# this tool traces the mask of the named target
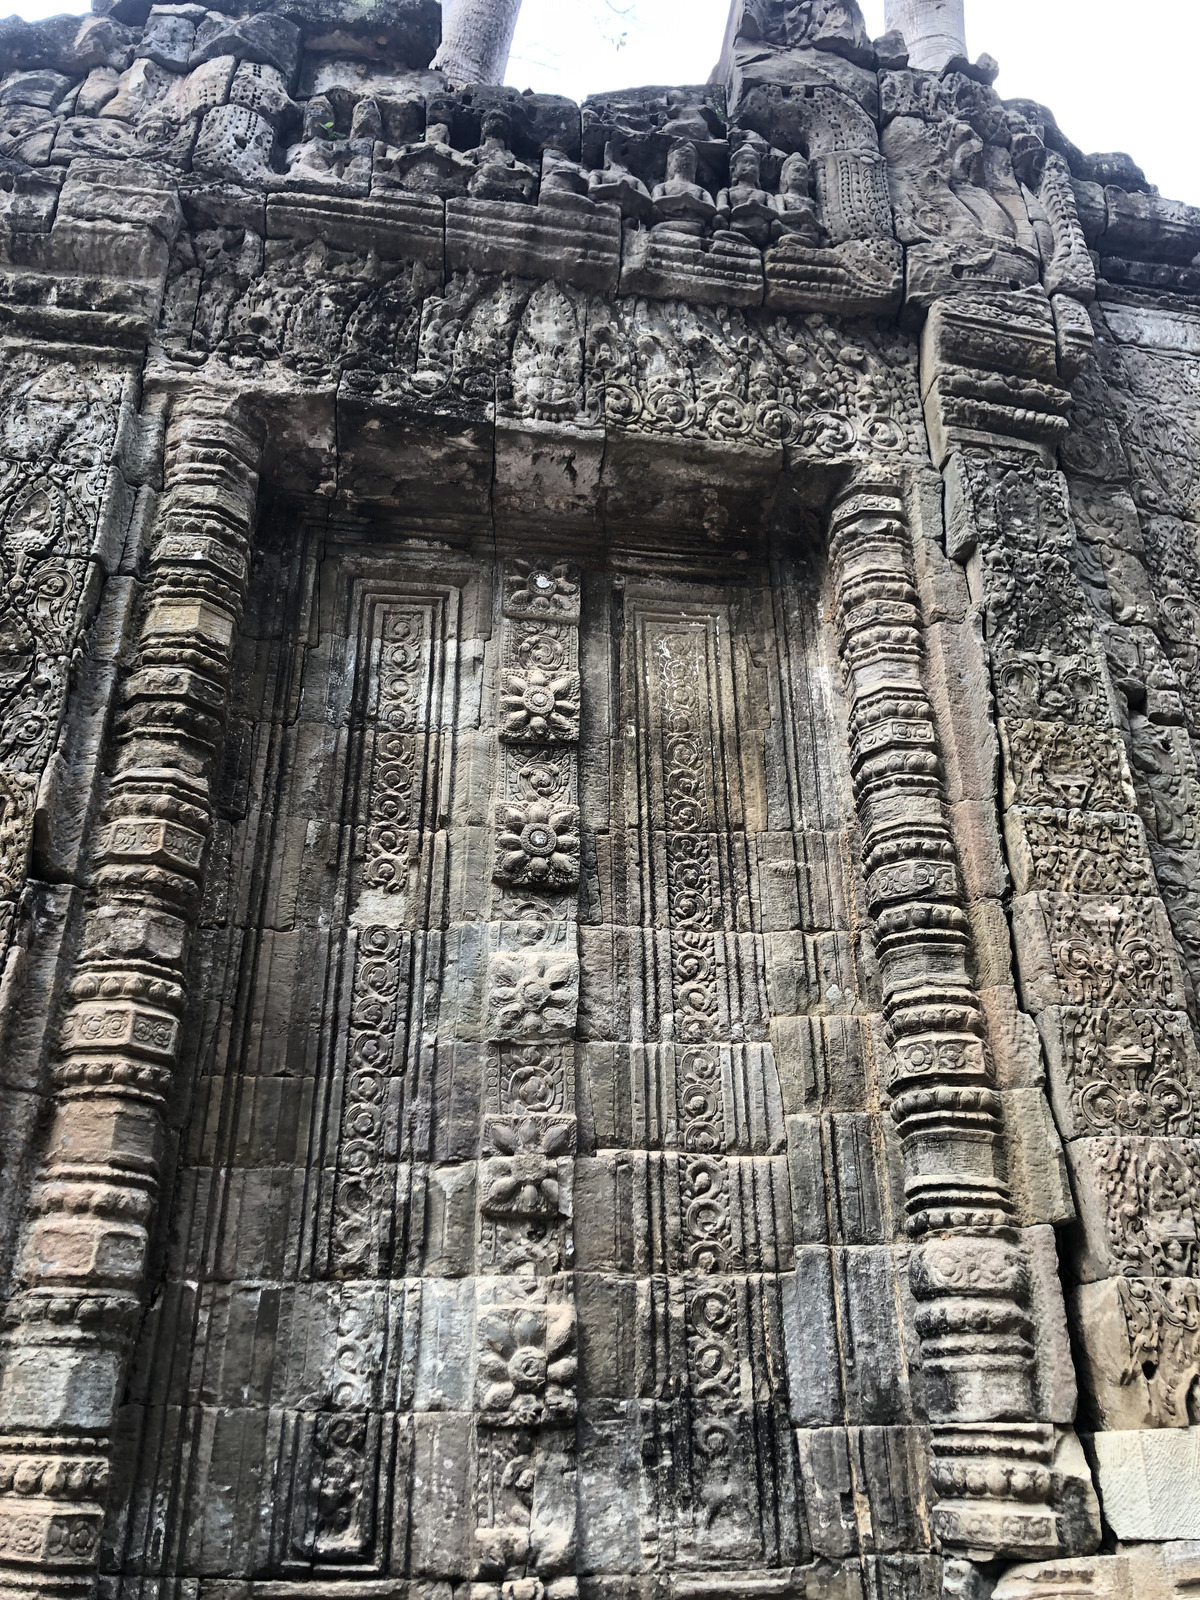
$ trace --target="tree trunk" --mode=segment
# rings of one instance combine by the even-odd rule
[[[431,65],[445,73],[455,88],[474,83],[499,83],[503,80],[522,0],[454,0],[444,10],[443,42]]]
[[[911,66],[922,70],[940,71],[954,56],[966,56],[964,0],[885,0],[885,22],[888,30],[897,30],[903,35],[908,46]]]

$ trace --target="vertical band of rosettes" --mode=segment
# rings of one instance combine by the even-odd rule
[[[497,786],[492,921],[485,1019],[488,1065],[479,1151],[475,1363],[477,1564],[478,1600],[500,1600],[502,1582],[533,1578],[559,1600],[574,1593],[574,1462],[576,1343],[571,1194],[576,1142],[574,1041],[579,987],[577,904],[580,870],[578,791],[580,583],[569,562],[514,557],[503,562],[497,697]]]

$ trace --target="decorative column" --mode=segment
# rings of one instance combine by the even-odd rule
[[[881,476],[858,481],[834,506],[831,541],[841,651],[850,697],[852,767],[870,914],[873,920],[891,1048],[887,1091],[904,1150],[907,1230],[916,1243],[909,1264],[932,1437],[935,1530],[948,1554],[979,1557],[1050,1554],[1058,1548],[1058,1521],[1050,1506],[1053,1429],[1036,1418],[1028,1268],[1019,1243],[1005,1167],[1003,1117],[972,977],[972,942],[954,844],[947,821],[934,712],[922,680],[923,629],[900,486]]]
[[[579,574],[568,562],[513,557],[503,562],[500,642],[494,920],[485,1016],[488,1055],[478,1172],[475,1386],[477,1460],[475,1600],[541,1591],[561,1600],[574,1593],[575,1509],[576,1315],[573,1272],[572,1193],[576,1147],[575,1048],[579,982],[577,911],[580,871],[578,744],[580,731]]]
[[[908,50],[910,66],[916,69],[940,72],[954,57],[966,57],[964,0],[885,0],[885,26],[888,31],[896,30],[904,37]]]
[[[503,82],[511,46],[521,6],[521,0],[456,0],[444,10],[442,43],[431,65],[444,72],[455,89],[471,84],[497,84]]]
[[[222,736],[234,641],[246,586],[259,448],[232,396],[206,391],[179,403],[168,433],[164,503],[148,576],[146,610],[113,735],[114,754],[105,812],[92,859],[92,892],[53,1068],[55,1103],[43,1161],[36,1176],[18,1270],[18,1288],[7,1310],[2,1339],[3,1376],[0,1382],[0,1591],[7,1600],[83,1596],[92,1589],[98,1557],[113,1424],[143,1297],[149,1233],[157,1196],[165,1111],[179,1042],[188,936],[198,910],[203,859],[211,823],[210,790]]]

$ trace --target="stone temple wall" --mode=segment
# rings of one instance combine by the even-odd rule
[[[0,1600],[997,1600],[1194,1594],[1200,1549],[1200,769],[1200,212],[1159,198],[1127,156],[1083,156],[1040,105],[997,98],[992,62],[910,71],[901,39],[867,40],[854,0],[737,0],[713,82],[564,101],[431,73],[441,22],[435,0],[281,0],[255,12],[116,0],[102,15],[0,24],[0,1176]]]

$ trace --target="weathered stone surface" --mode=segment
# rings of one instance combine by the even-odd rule
[[[1091,1440],[1097,1464],[1097,1477],[1105,1518],[1119,1538],[1130,1540],[1196,1539],[1200,1530],[1200,1478],[1195,1459],[1200,1443],[1200,1430],[1113,1431],[1094,1435]]]
[[[1157,196],[1128,157],[1082,156],[1035,101],[999,101],[991,59],[922,71],[898,34],[870,43],[854,0],[738,0],[715,82],[567,100],[492,84],[515,7],[463,0],[441,56],[435,3],[115,4],[109,15],[0,26],[0,1285],[0,1591],[16,1600],[299,1600],[302,1593],[481,1600],[912,1600],[1059,1595],[1185,1592],[1187,1560],[1129,1545],[1197,1536],[1200,900],[1200,509],[1196,212]]]

